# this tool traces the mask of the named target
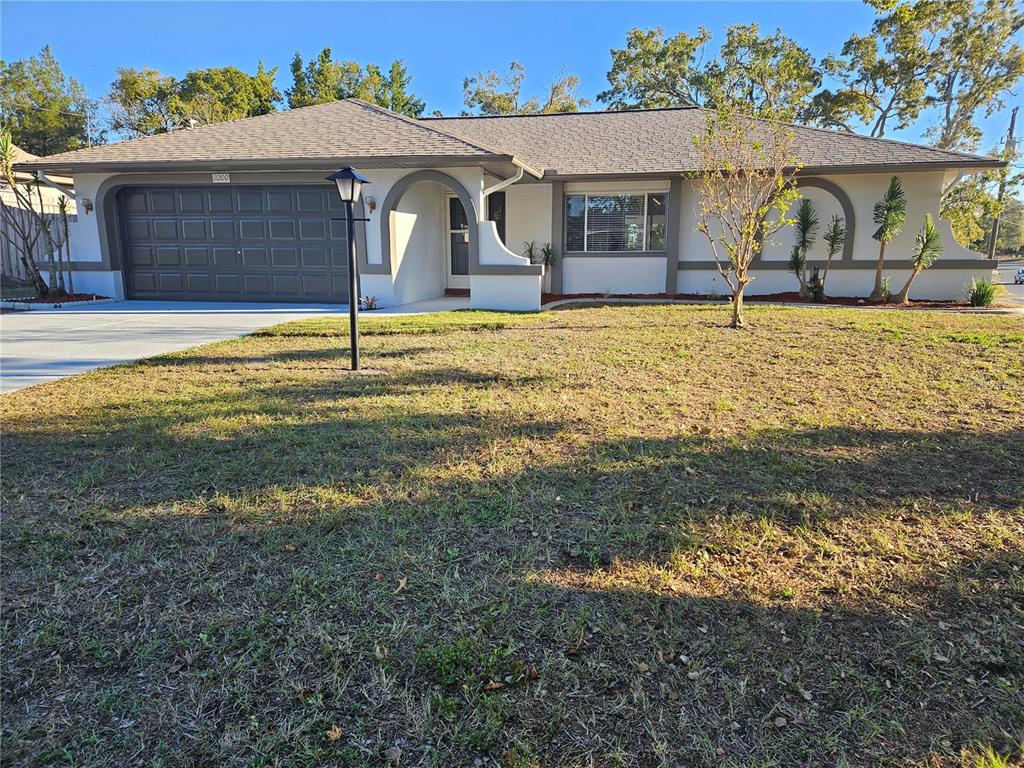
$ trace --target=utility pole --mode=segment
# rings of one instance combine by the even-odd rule
[[[996,244],[999,231],[1002,208],[1010,168],[1008,166],[1003,172],[999,187],[997,199],[999,207],[993,222],[990,237],[988,252],[988,259],[995,259]],[[1015,158],[1015,141],[1014,137],[1015,125],[1019,107],[1014,107],[1011,114],[1011,118],[1005,148],[1005,153],[1010,164]]]

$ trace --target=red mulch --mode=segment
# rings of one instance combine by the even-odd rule
[[[13,299],[16,302],[28,304],[65,304],[86,301],[92,301],[109,298],[104,296],[90,293],[76,293],[72,294],[65,294],[57,296],[51,296],[43,298]]]
[[[561,300],[588,299],[665,300],[710,300],[707,295],[658,293],[652,294],[604,294],[594,293],[572,294],[556,294],[544,293],[542,297],[542,305]],[[787,303],[816,304],[813,299],[800,297],[797,292],[783,292],[773,294],[745,295],[745,301],[765,301]],[[958,300],[943,300],[911,299],[909,306],[919,308],[954,308],[967,306],[966,302]],[[860,297],[837,297],[829,296],[823,304],[858,306],[868,306],[868,302]],[[897,308],[908,306],[894,303],[873,303],[869,306],[878,307]],[[721,297],[721,301],[726,301],[728,297]]]

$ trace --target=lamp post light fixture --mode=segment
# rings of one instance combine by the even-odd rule
[[[371,183],[348,165],[325,179],[335,182],[342,201],[345,205],[347,224],[349,303],[351,368],[355,372],[360,369],[360,356],[358,332],[359,286],[355,239],[353,204],[358,201],[363,184]],[[358,221],[369,221],[365,217]]]

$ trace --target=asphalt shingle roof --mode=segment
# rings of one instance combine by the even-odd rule
[[[75,171],[224,165],[234,167],[275,165],[284,168],[321,163],[321,167],[345,161],[377,166],[430,165],[432,161],[507,167],[512,158],[550,176],[577,176],[686,173],[702,169],[692,138],[705,128],[706,110],[689,108],[521,116],[412,119],[354,99],[340,101],[74,151],[22,163],[20,167]],[[922,167],[997,167],[1001,164],[989,158],[804,126],[792,126],[797,158],[807,170],[879,170]]]
[[[703,170],[692,139],[706,128],[707,111],[700,108],[685,107],[650,110],[494,117],[430,118],[421,121],[466,138],[502,148],[545,170],[545,175],[574,176],[682,172]],[[994,159],[889,140],[870,138],[851,133],[794,125],[792,129],[794,148],[798,160],[806,169],[835,168],[872,170],[882,166],[933,165],[937,167],[1000,166]]]
[[[433,157],[479,159],[485,160],[506,155],[466,139],[446,134],[440,126],[432,126],[353,99],[349,99],[249,118],[72,151],[34,161],[32,165],[69,167],[108,164],[335,159],[342,158]]]

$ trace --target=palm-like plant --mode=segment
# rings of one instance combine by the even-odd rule
[[[871,237],[880,242],[879,258],[877,263],[874,286],[869,298],[874,301],[881,301],[885,299],[882,277],[886,244],[894,239],[900,231],[905,221],[906,215],[906,200],[899,177],[893,176],[884,197],[876,203],[873,210],[873,220],[878,227]]]
[[[822,279],[822,287],[824,288],[831,262],[836,254],[843,248],[845,242],[846,232],[844,219],[837,215],[833,215],[832,219],[829,226],[823,235],[823,239],[827,245],[827,258],[824,273]]]
[[[804,197],[795,211],[794,226],[795,239],[793,252],[790,261],[790,265],[797,277],[800,285],[800,297],[808,297],[808,289],[806,273],[807,255],[813,246],[819,223],[817,215],[810,200]]]
[[[911,285],[920,272],[930,267],[941,254],[943,248],[940,234],[933,221],[931,214],[926,214],[923,228],[916,238],[913,252],[911,257],[912,271],[905,285],[895,298],[896,303],[907,304],[909,300],[908,296]]]

